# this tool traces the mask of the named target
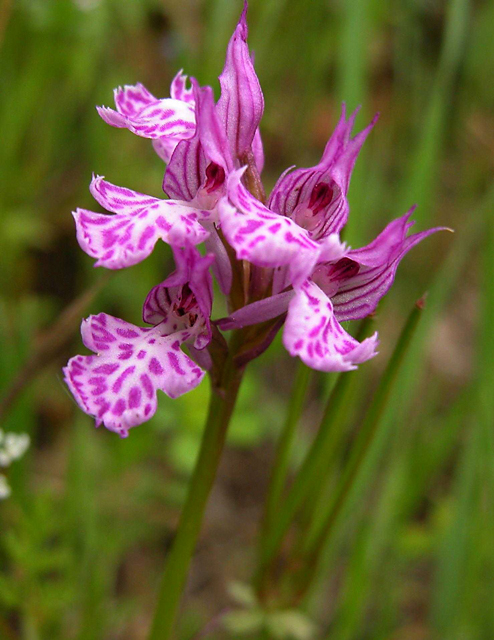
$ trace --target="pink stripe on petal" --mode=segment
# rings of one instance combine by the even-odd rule
[[[263,113],[264,105],[264,100],[260,84],[255,71],[247,43],[248,29],[246,19],[246,4],[228,45],[225,64],[224,68],[219,78],[221,87],[221,95],[217,105],[218,114],[226,129],[233,158],[240,157],[248,151],[251,147]],[[257,165],[262,164],[259,141],[255,144]]]
[[[187,87],[188,76],[184,74],[182,69],[176,75],[172,81],[170,89],[170,94],[171,98],[185,102],[189,104],[193,107],[195,102],[193,90],[191,86]]]
[[[380,300],[387,292],[393,283],[398,266],[401,260],[410,249],[426,237],[445,228],[434,228],[406,237],[407,232],[413,224],[409,219],[413,209],[404,216],[390,223],[378,237],[368,245],[360,249],[348,251],[345,258],[351,261],[357,268],[350,271],[348,277],[343,276],[334,283],[329,282],[330,289],[336,287],[336,291],[332,291],[331,296],[334,307],[335,314],[339,321],[364,318],[375,310]],[[319,282],[324,290],[324,283]]]
[[[157,99],[141,84],[129,85],[115,89],[114,95],[117,111],[107,107],[97,107],[97,111],[104,121],[113,126],[128,129],[139,136],[152,139],[155,150],[162,159],[168,163],[178,143],[182,140],[191,138],[195,132],[195,124],[194,101],[191,88],[186,87],[187,76],[182,75],[180,71],[171,83],[171,98]]]

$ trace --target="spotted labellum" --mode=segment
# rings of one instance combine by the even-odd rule
[[[157,98],[140,83],[114,90],[115,108],[98,107],[98,112],[105,122],[151,140],[156,153],[166,164],[163,182],[164,198],[154,198],[94,176],[90,185],[91,195],[109,214],[77,209],[74,213],[78,243],[98,266],[117,270],[137,264],[150,255],[159,240],[171,246],[177,270],[148,294],[143,309],[144,326],[136,326],[102,312],[82,321],[82,341],[93,354],[74,356],[64,369],[65,379],[81,409],[112,431],[126,437],[130,428],[148,420],[156,411],[158,389],[174,399],[199,385],[207,370],[212,373],[223,365],[226,342],[221,332],[235,331],[246,338],[242,366],[265,349],[281,327],[285,349],[310,367],[322,371],[348,371],[376,355],[377,333],[360,343],[341,326],[342,321],[361,319],[372,313],[393,282],[399,262],[410,249],[438,228],[409,235],[413,210],[390,223],[374,241],[359,249],[350,249],[339,238],[349,216],[348,192],[351,174],[362,145],[377,121],[377,116],[362,132],[352,135],[357,110],[348,117],[345,107],[317,165],[284,171],[267,200],[261,180],[265,157],[259,128],[265,103],[247,42],[246,4],[227,48],[225,65],[219,78],[221,93],[216,103],[212,89],[179,72],[172,81],[169,97]],[[211,321],[214,275],[228,310],[228,316]]]

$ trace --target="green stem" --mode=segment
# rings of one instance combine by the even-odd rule
[[[213,484],[225,441],[228,425],[233,412],[244,370],[236,367],[234,363],[235,349],[232,347],[223,371],[221,388],[217,390],[212,388],[207,419],[198,459],[190,484],[187,498],[181,516],[176,536],[165,566],[155,616],[148,640],[168,640],[171,635],[185,584],[191,559],[199,534],[207,501]]]
[[[305,398],[312,372],[301,360],[298,367],[291,395],[284,427],[279,440],[273,469],[269,485],[265,507],[261,532],[261,544],[270,529],[278,511],[288,470],[297,425],[302,413]]]

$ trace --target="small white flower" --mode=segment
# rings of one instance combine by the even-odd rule
[[[30,438],[27,434],[5,433],[0,429],[0,467],[5,467],[9,466],[11,462],[20,458],[25,452],[29,446],[30,442]]]
[[[19,459],[25,452],[29,446],[30,442],[30,437],[26,434],[6,433],[0,428],[0,467],[6,468],[15,460]],[[6,477],[0,474],[0,501],[10,496],[11,490]]]
[[[26,434],[22,434],[8,433],[5,437],[5,441],[4,446],[5,450],[11,461],[19,459],[25,452],[29,446],[30,442],[30,437]]]

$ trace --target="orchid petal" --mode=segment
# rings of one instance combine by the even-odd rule
[[[127,436],[129,429],[149,419],[155,413],[157,405],[156,391],[160,389],[170,397],[175,398],[195,388],[203,378],[204,372],[187,356],[180,349],[180,344],[189,336],[187,331],[167,336],[162,335],[160,326],[148,329],[135,326],[117,318],[102,313],[83,321],[81,329],[84,344],[98,355],[76,356],[70,359],[64,370],[65,380],[79,405],[86,413],[95,417],[97,426],[104,424],[109,430],[117,432],[123,437]]]
[[[171,200],[162,200],[141,194],[128,189],[116,186],[106,181],[100,176],[95,176],[90,185],[91,193],[102,206],[117,215],[110,216],[78,208],[73,214],[76,222],[78,241],[82,249],[92,257],[97,258],[96,266],[117,269],[136,264],[148,256],[159,238],[172,245],[197,244],[205,240],[209,234],[199,223],[199,219],[208,219],[210,212],[196,209],[185,203]]]
[[[289,305],[283,337],[283,341],[286,348],[292,356],[299,356],[304,363],[312,368],[323,371],[346,371],[355,369],[357,365],[375,356],[377,343],[377,333],[360,343],[348,334],[336,320],[331,302],[324,292],[312,282],[307,281],[299,289]]]
[[[198,125],[193,139],[181,141],[175,149],[166,170],[163,183],[163,189],[169,196],[190,201],[195,198],[206,179],[206,168],[212,162],[228,171],[234,167],[225,133],[220,124],[216,113],[213,95],[210,87],[201,88],[193,81],[196,120]]]
[[[390,222],[378,236],[371,242],[367,245],[359,249],[352,250],[347,253],[347,257],[367,267],[378,267],[390,262],[395,254],[401,250],[407,234],[408,230],[414,225],[414,221],[409,220],[416,207],[414,206],[404,215]]]
[[[193,200],[197,193],[204,179],[206,169],[208,162],[205,156],[197,133],[192,139],[180,141],[174,150],[165,172],[163,183],[163,190],[169,197],[187,201]]]
[[[319,256],[319,246],[311,240],[307,232],[288,218],[273,213],[252,196],[242,184],[241,179],[245,168],[232,172],[228,180],[228,196],[234,206],[225,198],[220,201],[219,206],[221,228],[230,245],[234,248],[238,259],[245,260],[262,267],[273,267],[289,265],[290,280],[293,285],[303,282],[312,271]]]
[[[221,87],[221,96],[217,105],[218,113],[226,129],[233,158],[241,158],[251,148],[255,134],[262,116],[264,107],[264,100],[262,92],[247,45],[247,39],[248,31],[246,17],[247,4],[245,4],[242,14],[228,45],[225,64],[224,68],[219,78]]]
[[[195,131],[195,115],[193,105],[187,102],[172,98],[156,99],[141,84],[133,86],[126,86],[115,90],[116,111],[108,107],[97,107],[97,111],[104,121],[113,126],[120,128],[127,128],[135,134],[145,138],[157,139],[165,137],[181,139],[186,139],[192,137]]]
[[[133,117],[140,113],[146,107],[160,101],[139,82],[135,85],[125,85],[123,88],[119,87],[114,90],[114,98],[118,113],[124,116]]]
[[[173,79],[171,85],[170,90],[170,94],[171,98],[182,101],[194,106],[195,102],[194,93],[192,87],[187,87],[187,83],[188,75],[183,74],[183,70],[180,70]]]
[[[211,87],[206,87],[200,88],[195,83],[197,108],[196,114],[198,125],[198,129],[199,135],[204,152],[208,160],[220,166],[227,172],[232,171],[234,165],[226,134],[224,128],[217,113],[217,107],[214,102],[213,92]]]

